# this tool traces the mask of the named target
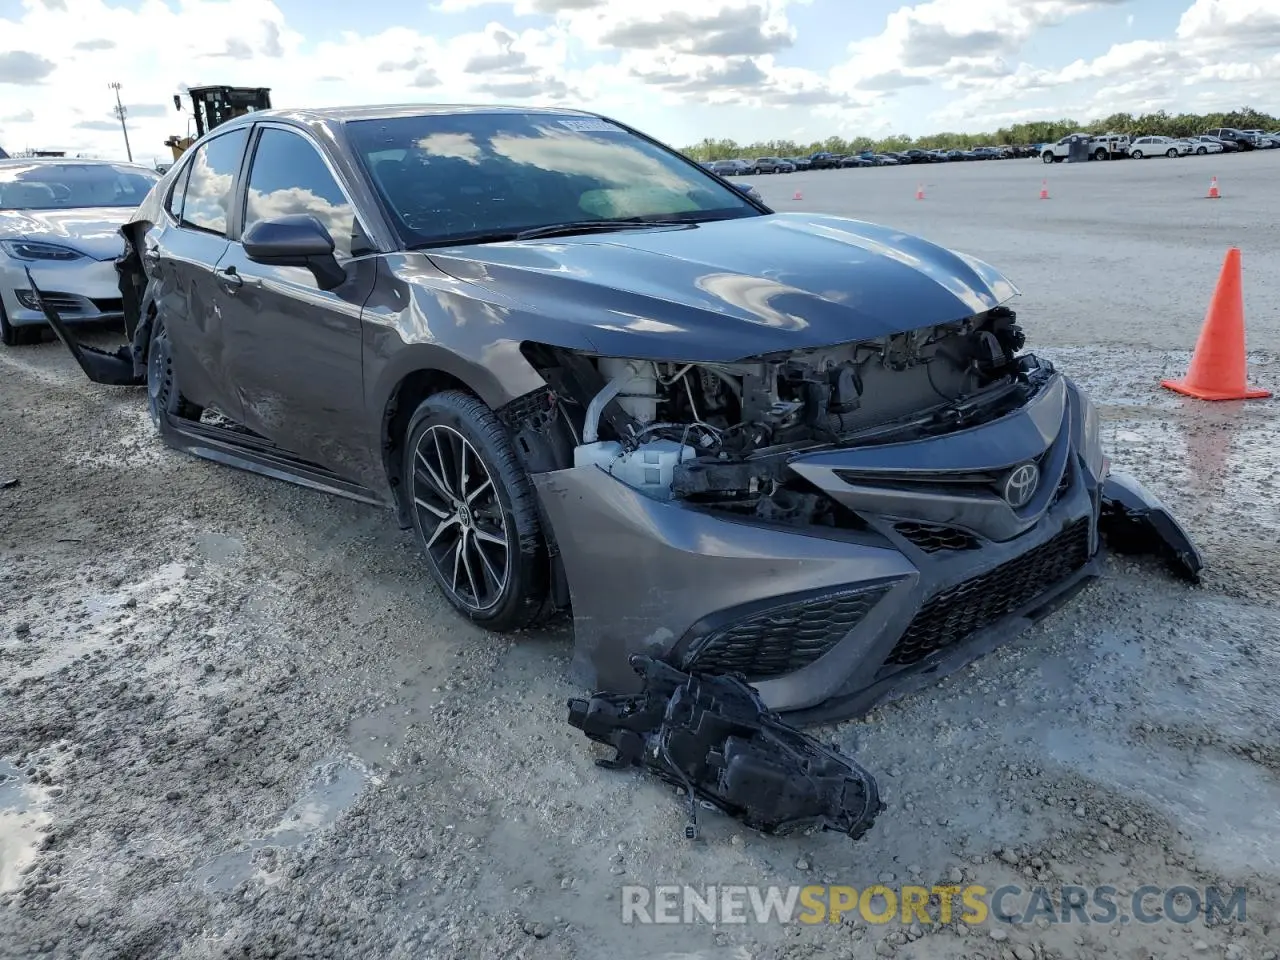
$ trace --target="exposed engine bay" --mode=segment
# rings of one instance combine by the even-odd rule
[[[681,363],[598,357],[527,343],[524,352],[552,388],[551,400],[571,432],[572,462],[558,462],[554,467],[597,465],[622,481],[658,499],[679,499],[775,520],[836,523],[829,500],[788,485],[786,462],[791,455],[824,446],[862,445],[910,439],[977,423],[1020,406],[1049,371],[1033,357],[1018,357],[1026,340],[1012,310],[1000,306],[975,317],[874,339],[724,363]]]

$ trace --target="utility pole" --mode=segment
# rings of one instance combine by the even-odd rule
[[[116,102],[115,112],[120,120],[122,130],[124,137],[128,159],[132,164],[132,156],[126,123],[126,110],[120,99],[120,92],[121,84],[118,82],[112,82],[107,85],[115,91],[117,104]]]

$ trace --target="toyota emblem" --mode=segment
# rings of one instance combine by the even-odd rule
[[[1011,471],[1006,478],[1003,485],[1003,497],[1015,509],[1026,505],[1035,494],[1039,481],[1039,472],[1037,466],[1032,463],[1024,463]]]

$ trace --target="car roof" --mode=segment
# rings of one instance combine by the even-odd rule
[[[44,166],[73,165],[79,166],[90,165],[110,166],[156,173],[153,168],[140,164],[123,161],[109,160],[97,158],[41,157],[17,158],[9,157],[0,160],[0,168],[37,165]]]

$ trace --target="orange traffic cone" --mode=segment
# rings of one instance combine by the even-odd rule
[[[925,199],[925,193],[924,188],[922,183],[918,185],[918,187],[915,196],[915,200],[921,200]]]
[[[793,200],[798,201],[803,199],[801,190],[798,190],[794,192]]]
[[[1212,176],[1207,198],[1215,199],[1220,198],[1218,183],[1216,176]]]
[[[1227,252],[1187,374],[1182,380],[1161,380],[1162,386],[1188,396],[1206,400],[1238,400],[1270,397],[1270,391],[1251,388],[1247,385],[1244,316],[1241,277],[1240,248],[1231,247]]]
[[[1050,199],[1050,198],[1047,186],[1047,179],[1042,181],[1042,186],[1039,195],[1039,199],[1044,200]]]

